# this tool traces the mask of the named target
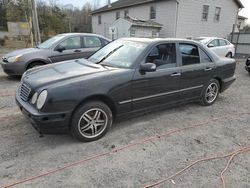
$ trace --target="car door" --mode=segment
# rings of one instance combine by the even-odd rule
[[[186,43],[180,43],[179,46],[179,52],[181,59],[181,75],[180,82],[181,98],[182,100],[186,100],[199,97],[201,94],[203,87],[208,83],[212,76],[212,72],[213,72],[215,68],[215,64],[209,56],[207,52],[205,50],[194,44]]]
[[[229,46],[225,40],[221,39],[219,41],[220,45],[221,49],[220,47],[221,52],[221,56],[224,57],[230,52]]]
[[[103,44],[99,37],[95,36],[84,36],[83,38],[84,50],[84,54],[85,58],[87,58],[94,54],[97,51],[103,46]]]
[[[155,72],[142,72],[138,69],[135,73],[132,83],[132,99],[133,103],[132,107],[135,111],[146,108],[164,104],[172,103],[177,101],[181,98],[178,91],[180,86],[180,69],[178,65],[178,59],[176,55],[176,43],[167,43],[165,44],[160,44],[153,47],[150,51],[142,63],[151,62],[149,63],[154,63],[158,66]],[[164,52],[158,48],[162,46],[166,46],[165,54]]]
[[[50,59],[53,63],[56,62],[64,61],[69,60],[82,58],[83,56],[83,47],[82,40],[81,36],[73,36],[75,37],[71,37],[67,38],[59,43],[52,51],[52,53]],[[64,50],[59,50],[60,48]]]

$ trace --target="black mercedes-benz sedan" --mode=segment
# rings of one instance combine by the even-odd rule
[[[246,66],[245,67],[246,69],[249,73],[250,75],[250,57],[249,57],[246,62]]]
[[[128,38],[114,41],[104,47],[91,56],[88,60],[83,59],[67,61],[59,63],[36,68],[29,70],[23,75],[20,86],[16,94],[16,101],[22,112],[28,117],[35,128],[40,132],[45,134],[67,132],[71,132],[75,138],[81,141],[93,141],[98,139],[105,135],[115,119],[136,113],[172,106],[175,104],[198,101],[205,106],[212,105],[216,100],[220,92],[225,91],[235,80],[235,71],[236,63],[234,59],[224,58],[220,58],[205,46],[194,41],[175,39],[156,39]]]

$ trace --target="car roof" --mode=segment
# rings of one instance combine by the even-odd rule
[[[205,40],[205,39],[209,40],[210,38],[210,40],[219,39],[227,40],[228,39],[217,37],[196,37],[193,39],[200,39]]]
[[[103,38],[110,41],[110,39],[108,39],[103,36],[97,34],[87,33],[61,33],[63,34],[59,34],[57,35],[66,36],[77,36],[81,35],[82,36],[94,36],[98,37]]]
[[[140,38],[134,37],[132,38],[122,38],[117,40],[123,40],[136,42],[147,43],[147,44],[161,42],[188,42],[200,44],[198,42],[191,40],[187,39],[173,38]]]

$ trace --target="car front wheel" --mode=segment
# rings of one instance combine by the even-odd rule
[[[219,95],[220,88],[220,84],[219,84],[218,80],[214,79],[212,79],[204,88],[202,92],[201,100],[201,104],[204,106],[209,106],[213,104],[217,99]]]
[[[113,119],[112,113],[109,107],[105,104],[101,102],[97,101],[94,101],[86,103],[79,108],[78,109],[73,116],[71,128],[72,135],[77,139],[80,141],[85,142],[89,142],[97,140],[104,136],[107,132],[110,127],[111,127]]]

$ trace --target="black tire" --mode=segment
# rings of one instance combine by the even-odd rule
[[[38,62],[34,62],[30,64],[27,68],[27,70],[33,68],[41,66],[45,65],[43,64],[45,63]]]
[[[103,137],[107,132],[111,126],[113,121],[113,117],[112,113],[110,109],[105,103],[98,101],[91,101],[84,104],[77,109],[73,116],[71,124],[71,132],[73,136],[73,137],[82,142],[89,142],[97,140]],[[100,113],[98,114],[96,116],[96,113]],[[94,136],[93,134],[94,131]]]
[[[232,53],[230,51],[226,56],[226,57],[231,58],[233,58]]]
[[[214,104],[214,103],[217,99],[219,95],[220,91],[220,84],[218,80],[214,79],[210,80],[208,84],[203,88],[201,99],[200,101],[201,105],[205,106],[209,106],[213,104]],[[213,92],[211,90],[211,86],[214,90],[215,89],[217,90]]]

